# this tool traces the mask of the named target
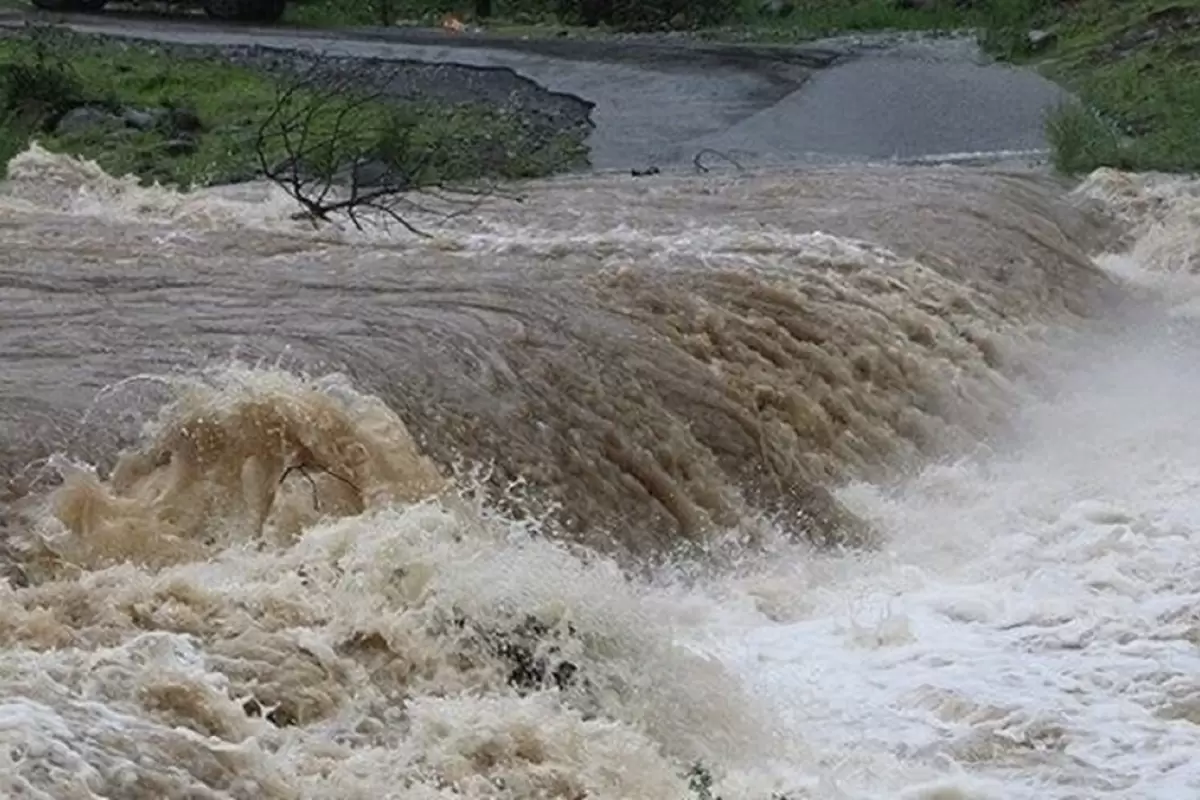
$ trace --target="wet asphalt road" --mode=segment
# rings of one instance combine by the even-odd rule
[[[964,154],[1040,151],[1044,146],[1042,123],[1046,110],[1065,99],[1061,88],[1030,72],[987,62],[970,40],[947,38],[845,38],[791,48],[715,46],[682,43],[537,41],[491,38],[459,39],[434,31],[317,32],[272,28],[227,27],[193,22],[134,19],[106,16],[61,18],[78,31],[194,45],[246,45],[359,57],[463,64],[485,69],[511,70],[551,91],[573,95],[594,103],[590,143],[593,166],[602,170],[688,164],[703,148],[713,148],[747,165],[805,162],[815,163],[899,159],[937,160]],[[2,24],[20,24],[13,17]]]

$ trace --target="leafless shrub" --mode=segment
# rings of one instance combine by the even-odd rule
[[[402,107],[380,90],[363,88],[380,84],[350,71],[325,69],[324,59],[316,58],[293,79],[281,83],[273,106],[258,126],[253,145],[261,174],[282,188],[303,208],[298,216],[318,224],[342,215],[362,231],[367,220],[396,222],[415,235],[429,235],[413,221],[418,216],[450,218],[468,214],[497,192],[496,187],[480,180],[445,181],[444,176],[455,157],[454,146],[470,146],[469,142],[455,141],[453,131],[438,132],[421,123],[420,115]]]

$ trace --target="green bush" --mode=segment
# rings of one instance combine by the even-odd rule
[[[399,23],[415,23],[435,26],[444,14],[451,13],[468,20],[474,19],[475,3],[471,0],[298,0],[290,5],[287,15],[289,21],[303,25],[321,27],[360,26],[388,26]],[[529,24],[553,22],[563,0],[493,0],[492,9],[494,18],[516,23]],[[566,6],[571,7],[576,0],[571,0]]]
[[[1078,103],[1066,103],[1055,108],[1047,116],[1045,128],[1047,140],[1052,150],[1052,157],[1055,168],[1065,174],[1072,175],[1090,171],[1100,166],[1126,167],[1119,134],[1115,128],[1102,119],[1092,110]]]
[[[740,0],[493,0],[492,13],[495,18],[522,24],[535,24],[555,21],[575,25],[607,25],[618,30],[641,31],[712,26],[730,21],[742,11]],[[473,19],[475,6],[474,0],[299,0],[289,14],[294,21],[314,25],[389,25],[401,20],[435,24],[443,14],[452,13],[466,19]]]
[[[25,147],[33,134],[50,130],[65,113],[87,101],[87,92],[79,77],[35,37],[26,57],[16,60],[0,61],[0,177],[6,176],[8,162]]]
[[[0,179],[6,177],[8,165],[12,158],[24,149],[27,142],[27,137],[19,131],[10,118],[0,118]]]
[[[1045,13],[1050,4],[1049,0],[985,0],[980,9],[980,45],[985,51],[1002,58],[1015,59],[1027,56],[1031,53],[1031,44],[1028,33],[1040,16]]]
[[[55,121],[68,111],[84,103],[87,99],[82,81],[63,61],[50,57],[39,48],[33,51],[33,57],[0,63],[0,114],[11,122],[15,121],[37,129]]]

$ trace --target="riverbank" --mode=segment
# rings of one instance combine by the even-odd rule
[[[264,167],[296,156],[297,136],[286,142],[280,134],[278,112],[284,110],[296,121],[302,113],[314,137],[304,147],[320,149],[330,171],[343,167],[339,160],[371,160],[373,172],[386,171],[408,185],[491,179],[517,179],[539,177],[586,166],[585,138],[589,124],[587,103],[553,95],[514,74],[488,74],[464,66],[384,62],[365,59],[325,58],[247,46],[225,47],[144,43],[53,28],[30,32],[10,31],[0,41],[0,158],[4,163],[34,139],[50,149],[94,159],[110,174],[132,174],[144,181],[186,187],[238,182],[261,176]],[[359,91],[357,97],[344,94],[348,85]]]
[[[983,0],[951,2],[904,0],[783,0],[734,4],[719,24],[696,26],[685,16],[652,31],[631,32],[612,25],[580,26],[572,11],[559,13],[560,4],[547,0],[515,0],[494,3],[494,18],[483,22],[472,19],[473,2],[461,2],[448,13],[465,25],[459,36],[520,37],[569,45],[601,41],[625,43],[632,47],[673,44],[692,48],[707,43],[810,43],[830,36],[863,33],[921,31],[930,34],[974,32],[986,52],[997,59],[1035,69],[1079,96],[1080,104],[1066,104],[1046,119],[1046,132],[1058,170],[1075,175],[1103,166],[1135,170],[1200,171],[1200,138],[1194,135],[1200,100],[1200,0],[1148,0],[1132,3],[1093,0],[1065,3],[1054,0]],[[311,26],[380,25],[384,8],[394,24],[435,27],[446,22],[447,5],[426,0],[393,0],[384,6],[376,0],[300,0],[288,11],[291,22]]]
[[[64,20],[77,29],[117,36],[172,39],[171,56],[217,59],[277,76],[294,74],[303,49],[337,51],[336,71],[402,100],[489,108],[519,121],[511,138],[543,145],[515,148],[518,153],[547,151],[543,166],[522,165],[516,175],[538,175],[584,165],[586,155],[597,168],[647,169],[651,166],[689,165],[696,153],[716,147],[744,163],[792,163],[833,159],[928,158],[1006,151],[1052,151],[1056,167],[1074,175],[1102,166],[1141,170],[1194,171],[1200,164],[1200,145],[1192,132],[1200,107],[1200,75],[1195,65],[1200,0],[1122,6],[1091,0],[1066,6],[1048,1],[996,0],[965,7],[944,26],[972,21],[978,26],[967,38],[942,39],[938,32],[904,31],[926,12],[893,8],[894,18],[879,11],[873,24],[894,28],[884,33],[854,33],[782,46],[748,23],[740,29],[743,42],[718,41],[731,28],[631,33],[505,20],[451,34],[424,18],[432,27],[362,27],[333,31],[283,26],[229,30],[197,20],[154,21],[112,9],[102,15]],[[956,85],[944,67],[903,65],[905,80],[889,70],[885,97],[906,97],[884,115],[900,130],[879,133],[884,141],[862,141],[881,110],[832,78],[868,69],[858,62],[903,53],[907,61],[943,61],[944,50],[969,66],[993,58],[1035,70],[1075,93],[1081,103],[1029,81],[1022,87],[1018,131],[997,123],[1017,106],[988,84],[946,93]],[[778,21],[778,39],[835,25],[816,1]],[[804,92],[809,98],[799,122],[773,125],[774,107],[805,84],[811,74],[820,76]],[[844,6],[855,13],[837,22],[845,32],[868,26],[875,3]],[[841,102],[811,101],[821,88],[856,97],[851,121]],[[922,97],[942,97],[952,110],[921,106]],[[979,55],[971,38],[977,37],[987,55]],[[977,130],[1002,131],[1003,135],[983,136]]]

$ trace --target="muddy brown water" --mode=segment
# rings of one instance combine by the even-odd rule
[[[940,456],[965,452],[1004,428],[1011,408],[1036,387],[1052,351],[1109,315],[1125,293],[1088,259],[1115,231],[1104,215],[1043,175],[949,168],[851,168],[636,180],[623,175],[567,178],[520,187],[521,202],[497,199],[418,238],[398,230],[311,229],[273,187],[246,186],[183,194],[139,186],[36,148],[16,159],[0,196],[0,437],[8,549],[24,587],[0,587],[0,721],[11,758],[0,766],[5,794],[41,798],[687,798],[686,767],[698,759],[733,776],[751,800],[779,788],[770,764],[810,762],[721,663],[675,644],[668,619],[683,613],[618,568],[683,551],[752,543],[796,559],[817,558],[826,544],[877,544],[873,522],[853,515],[830,491],[851,480],[885,481]]]
[[[993,432],[1025,364],[1011,343],[1046,326],[1097,313],[1111,287],[1085,256],[1101,223],[1056,197],[1060,189],[1041,176],[947,169],[863,168],[703,180],[668,177],[651,183],[622,178],[568,179],[533,187],[520,204],[497,200],[473,219],[457,221],[433,240],[337,241],[297,226],[228,229],[221,215],[238,213],[235,199],[205,220],[204,198],[191,200],[189,224],[179,225],[180,209],[128,208],[136,191],[97,199],[97,216],[10,204],[4,225],[0,407],[6,425],[6,470],[15,476],[33,455],[71,444],[89,458],[111,457],[115,445],[102,419],[148,413],[164,399],[161,384],[135,381],[96,400],[98,392],[132,376],[200,367],[220,358],[275,359],[304,372],[338,371],[397,413],[421,452],[442,469],[487,464],[492,487],[527,482],[531,502],[582,542],[646,556],[735,527],[754,511],[776,514],[819,539],[856,541],[867,534],[828,497],[823,487],[845,479],[875,479]],[[81,175],[50,192],[60,204]]]

